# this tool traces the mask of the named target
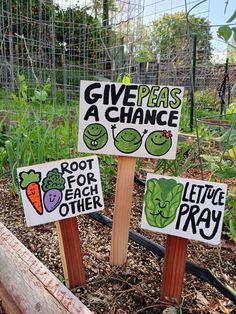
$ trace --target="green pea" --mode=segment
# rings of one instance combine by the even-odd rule
[[[114,143],[116,147],[120,152],[127,153],[132,153],[139,149],[139,146],[140,148],[142,142],[142,138],[139,132],[136,130],[132,128],[126,128],[119,132],[115,138],[114,139]]]
[[[148,136],[145,143],[145,147],[148,153],[155,156],[161,156],[167,153],[170,149],[172,145],[172,138],[170,137],[166,137],[163,132],[165,131],[154,131]]]
[[[83,138],[84,142],[89,149],[93,150],[97,150],[103,148],[106,144],[108,140],[108,134],[106,128],[102,125],[98,123],[94,123],[89,125],[85,128],[83,135]]]

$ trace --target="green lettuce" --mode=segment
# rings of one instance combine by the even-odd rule
[[[145,211],[146,219],[149,225],[160,228],[163,228],[173,222],[176,216],[176,212],[180,204],[182,198],[183,186],[181,183],[177,183],[175,179],[167,179],[163,178],[157,179],[152,178],[147,181],[147,188],[145,194]]]

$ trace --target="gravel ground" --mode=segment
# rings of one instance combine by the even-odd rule
[[[95,313],[110,313],[125,314],[144,313],[148,314],[155,313],[162,313],[163,305],[159,300],[163,260],[149,251],[129,240],[128,257],[126,265],[119,267],[109,266],[109,259],[111,230],[87,216],[88,215],[78,216],[78,221],[87,279],[87,284],[82,287],[77,287],[71,291]],[[63,274],[59,251],[56,229],[53,223],[30,228],[26,227],[24,218],[23,209],[16,197],[12,192],[10,180],[5,178],[0,180],[0,219],[25,246],[39,258],[62,282]],[[215,247],[191,240],[188,246],[188,259],[201,266],[210,269],[212,273],[225,283],[236,289],[236,246],[227,236],[224,231],[221,247]],[[186,273],[183,294],[183,301],[181,307],[181,313],[208,313],[212,314],[227,313],[236,313],[236,307],[213,287],[190,274]],[[145,231],[140,229],[140,221],[144,188],[135,183],[131,223],[132,228],[160,244],[165,245],[165,235]],[[109,197],[106,201],[106,210],[102,213],[112,218],[113,206],[113,199]]]

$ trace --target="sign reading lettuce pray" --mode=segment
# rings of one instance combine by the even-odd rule
[[[59,161],[19,168],[17,169],[23,204],[26,218],[26,222],[28,226],[32,226],[46,223],[97,211],[104,209],[104,204],[100,177],[99,164],[96,156],[80,158]]]
[[[149,230],[210,243],[215,245],[220,243],[221,233],[224,213],[224,209],[227,190],[227,185],[220,183],[216,183],[197,180],[177,178],[148,174],[147,179],[145,193],[141,227]]]
[[[78,150],[81,152],[92,152],[106,154],[171,159],[175,159],[181,108],[183,96],[183,88],[170,86],[126,84],[118,83],[86,81],[81,81],[80,92],[80,109]]]

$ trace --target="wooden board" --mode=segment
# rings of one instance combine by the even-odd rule
[[[1,310],[1,305],[3,308],[5,314],[5,312],[11,314],[9,313],[19,314],[23,314],[21,310],[19,309],[17,305],[14,301],[12,297],[7,291],[4,287],[2,283],[0,281],[0,313],[2,313]]]
[[[165,302],[169,302],[175,304],[181,304],[184,277],[186,260],[187,250],[187,246],[188,240],[186,239],[170,235],[167,236],[165,257],[164,258],[164,263],[162,279],[162,283],[161,287],[160,294],[161,301]]]
[[[114,209],[112,231],[111,249],[110,258],[110,265],[123,265],[126,261],[127,258],[128,240],[132,200],[133,189],[136,160],[134,157],[127,157],[119,156],[118,160],[117,181],[116,186],[115,205]]]
[[[80,240],[78,226],[76,218],[70,218],[62,220],[56,222],[56,227],[59,241],[60,251],[62,262],[65,281],[67,287],[70,288],[75,288],[73,287],[84,285],[86,282],[85,272],[83,263],[83,259],[80,244]]]
[[[62,282],[57,279],[17,238],[0,222],[0,281],[8,293],[13,298],[19,309],[23,314],[42,313],[53,313],[76,314],[88,314],[92,312],[75,296],[67,289]],[[16,313],[18,312],[11,312],[11,314]]]

